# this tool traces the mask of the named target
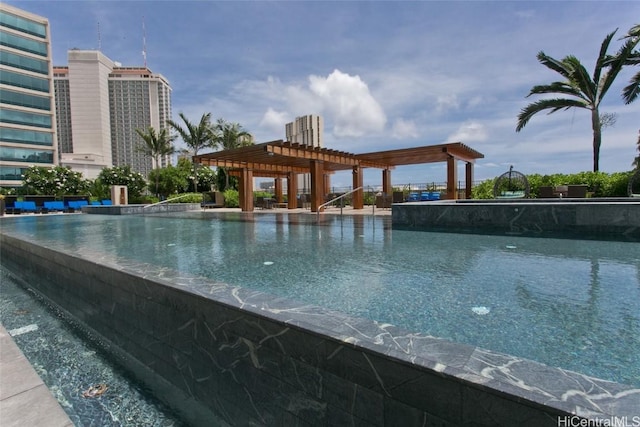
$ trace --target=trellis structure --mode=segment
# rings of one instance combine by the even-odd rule
[[[478,158],[484,158],[482,154],[459,142],[360,154],[355,154],[331,149],[314,147],[279,140],[260,144],[193,156],[194,163],[211,166],[228,168],[230,174],[239,177],[239,196],[240,206],[243,211],[253,211],[253,177],[274,178],[277,202],[282,203],[282,179],[287,178],[287,194],[292,195],[297,194],[297,174],[311,174],[311,210],[316,213],[330,187],[330,175],[338,171],[351,170],[353,175],[353,188],[363,187],[363,168],[377,168],[382,170],[382,185],[384,193],[391,194],[391,172],[396,166],[439,162],[447,162],[447,199],[457,199],[457,160],[466,162],[466,191],[469,199],[473,178],[473,165]],[[359,191],[354,194],[352,203],[354,209],[363,209],[364,193]],[[295,197],[288,197],[288,209],[297,209],[297,201]]]

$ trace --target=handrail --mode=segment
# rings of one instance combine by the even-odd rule
[[[318,206],[316,213],[317,213],[317,223],[319,220],[319,215],[322,208],[355,192],[363,189],[364,187],[362,186],[357,188],[343,194],[329,201]],[[343,206],[341,203],[340,210],[341,216],[343,212]]]
[[[146,208],[158,205],[183,198],[183,197],[192,196],[192,194],[183,194],[183,195],[169,199],[163,200],[159,202],[154,203],[143,206],[143,209],[147,209]]]

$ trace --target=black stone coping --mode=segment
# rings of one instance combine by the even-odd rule
[[[285,325],[324,337],[328,340],[345,344],[352,349],[374,356],[378,362],[383,359],[402,371],[401,366],[420,367],[436,376],[458,384],[482,395],[497,395],[512,401],[523,402],[550,414],[572,414],[589,419],[601,419],[615,417],[640,417],[640,389],[625,385],[590,377],[582,374],[548,366],[532,361],[418,333],[412,333],[394,326],[360,318],[355,318],[316,306],[298,304],[294,301],[239,287],[231,286],[200,277],[193,277],[157,266],[120,259],[108,254],[80,249],[71,250],[59,242],[38,241],[39,245],[119,271],[159,283],[170,288],[216,301],[232,308],[249,312]],[[4,229],[0,237],[6,243],[21,244],[12,239],[22,240],[19,236],[11,237]],[[386,386],[382,378],[389,375],[379,375],[372,363],[371,368],[379,381],[378,386],[384,391]],[[406,401],[412,401],[409,394]]]

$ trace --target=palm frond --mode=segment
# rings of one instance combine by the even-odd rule
[[[596,102],[597,96],[597,80],[592,80],[586,69],[575,56],[569,55],[563,60],[571,70],[570,83],[576,86],[582,93],[584,97],[594,103]]]
[[[581,99],[587,100],[583,94],[575,87],[566,82],[554,82],[548,85],[537,85],[532,88],[527,96],[528,97],[534,94],[549,94],[549,93],[570,95],[577,97]]]
[[[526,107],[522,109],[518,116],[518,123],[516,129],[517,132],[524,128],[531,118],[536,114],[546,110],[551,110],[547,113],[550,114],[560,110],[565,110],[573,107],[589,109],[589,105],[587,102],[573,99],[557,98],[553,99],[548,99],[540,100],[530,104]]]
[[[626,104],[633,102],[640,94],[640,71],[634,75],[631,80],[630,84],[623,89],[623,98]]]
[[[541,64],[552,70],[557,72],[566,78],[570,79],[572,71],[571,69],[567,68],[567,64],[563,61],[559,61],[551,57],[546,55],[542,50],[537,54],[537,58]]]
[[[603,68],[607,66],[606,62],[607,63],[609,56],[607,53],[611,41],[618,29],[616,29],[611,33],[606,36],[602,43],[596,64],[593,77],[593,81],[597,84],[599,82],[601,74]]]
[[[640,40],[640,38],[629,38],[620,49],[613,59],[609,62],[607,74],[604,76],[600,91],[600,98],[602,98],[614,81],[617,76],[625,65],[628,65],[629,58],[635,58],[636,52],[633,51]]]

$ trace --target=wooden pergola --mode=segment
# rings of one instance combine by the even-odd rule
[[[234,149],[203,154],[193,157],[194,163],[211,166],[228,168],[230,174],[239,177],[239,190],[240,206],[243,211],[253,211],[253,177],[275,178],[276,200],[282,202],[282,179],[287,178],[288,209],[297,209],[297,198],[291,196],[297,194],[297,174],[311,174],[311,210],[316,213],[330,187],[330,175],[337,171],[352,170],[354,189],[363,186],[363,168],[377,168],[382,170],[382,181],[383,193],[392,194],[391,171],[395,166],[440,162],[447,162],[447,199],[457,199],[457,160],[466,162],[465,174],[467,198],[470,198],[473,178],[473,166],[476,160],[485,156],[460,142],[359,154],[354,154],[341,151],[304,145],[278,140]],[[358,191],[353,194],[352,204],[354,209],[362,209],[364,205],[364,191]]]

